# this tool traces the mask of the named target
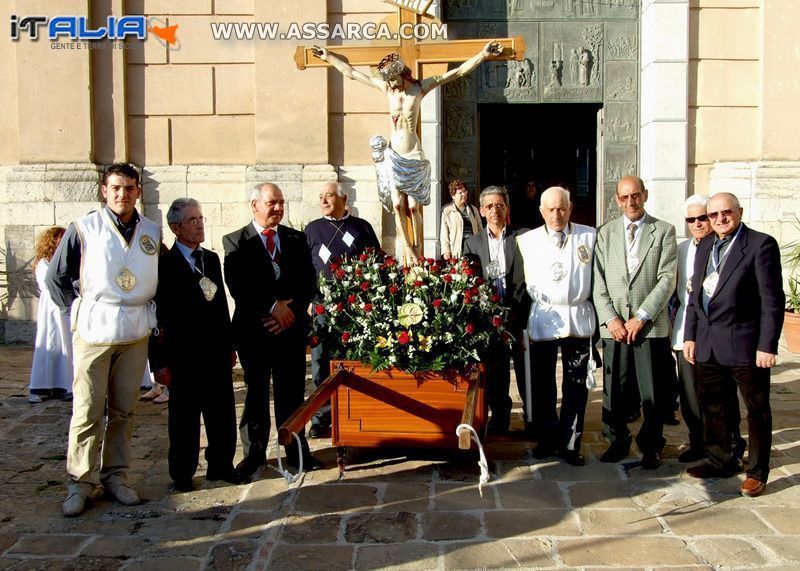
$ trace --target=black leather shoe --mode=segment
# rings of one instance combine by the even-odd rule
[[[689,463],[697,461],[705,458],[705,453],[703,449],[690,447],[690,448],[681,453],[678,458],[679,462],[684,463]]]
[[[487,435],[506,435],[509,431],[509,422],[496,422],[492,419],[487,426]]]
[[[224,481],[234,485],[238,485],[250,483],[251,479],[249,475],[242,472],[237,469],[233,469],[226,471],[217,471],[211,470],[206,473],[206,481]]]
[[[627,457],[629,452],[629,446],[623,445],[616,445],[612,444],[600,458],[600,462],[613,463],[619,462]]]
[[[557,452],[555,448],[548,445],[540,444],[532,451],[532,456],[537,459],[541,459],[550,457],[555,456]]]
[[[175,491],[180,492],[190,492],[196,489],[193,482],[190,478],[189,480],[177,480],[173,482],[173,487]]]
[[[235,471],[246,476],[251,476],[262,466],[266,465],[266,456],[247,456],[236,466]]]
[[[638,409],[628,414],[625,419],[626,423],[630,423],[634,422],[640,418],[642,413],[640,409]]]
[[[707,462],[696,466],[689,467],[686,472],[692,477],[701,479],[716,478],[728,478],[741,471],[741,467],[739,466],[732,468],[719,468]]]
[[[312,424],[307,434],[309,438],[318,439],[325,438],[329,438],[331,435],[331,430],[330,426],[323,426],[319,424]]]
[[[641,461],[641,467],[648,470],[657,469],[661,465],[661,461],[659,453],[655,452],[648,452],[644,453]]]
[[[317,470],[322,467],[322,463],[313,456],[314,455],[309,454],[303,456],[303,468],[304,472],[308,472]],[[286,459],[286,464],[290,467],[294,469],[298,469],[297,460],[297,455],[291,455]]]
[[[676,426],[680,425],[680,421],[674,411],[671,414],[667,415],[667,416],[664,421],[665,424],[668,425],[672,426]]]
[[[585,465],[586,463],[585,457],[577,450],[573,450],[560,453],[565,462],[573,466],[580,467]]]

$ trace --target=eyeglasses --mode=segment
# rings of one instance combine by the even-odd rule
[[[722,211],[712,212],[708,212],[707,215],[708,218],[713,221],[717,219],[718,217],[729,218],[731,217],[734,211],[731,209],[720,210]]]
[[[701,222],[705,222],[709,220],[709,215],[701,215],[694,217],[687,217],[685,218],[685,222],[690,225],[694,223],[697,221]]]
[[[197,226],[201,224],[205,224],[207,220],[205,217],[194,217],[186,219],[181,223],[185,224],[188,224],[193,226]]]

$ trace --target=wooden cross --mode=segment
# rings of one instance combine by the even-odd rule
[[[443,72],[446,68],[446,64],[463,62],[477,54],[489,40],[495,39],[503,48],[503,52],[497,56],[491,56],[487,60],[522,60],[526,47],[524,40],[521,36],[510,38],[489,38],[469,40],[435,41],[420,43],[415,39],[401,38],[398,43],[363,46],[336,46],[331,50],[337,55],[345,57],[351,66],[367,65],[376,66],[383,57],[397,51],[416,79],[422,79],[425,73],[432,75]],[[423,8],[417,12],[396,2],[388,2],[398,6],[398,31],[403,24],[408,24],[413,27],[427,20],[428,24],[439,21],[423,13],[432,2],[422,2]],[[327,63],[320,60],[313,55],[313,48],[301,46],[296,50],[295,59],[298,69],[302,70],[313,67],[328,67]],[[429,64],[443,64],[444,70],[439,66],[434,68]],[[429,65],[428,69],[422,70],[424,65]]]

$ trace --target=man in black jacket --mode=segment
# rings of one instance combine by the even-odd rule
[[[236,421],[231,369],[235,361],[231,337],[231,325],[219,257],[200,245],[204,240],[204,219],[199,202],[191,198],[180,198],[173,202],[167,213],[167,223],[176,237],[175,246],[159,260],[159,283],[155,299],[157,308],[158,334],[150,339],[150,360],[158,382],[170,386],[169,415],[169,472],[177,490],[186,492],[195,488],[192,480],[198,464],[200,445],[200,416],[204,420],[208,442],[205,455],[208,465],[206,480],[223,480],[237,484],[249,481],[249,477],[235,472],[232,465],[236,443]]]
[[[240,430],[245,456],[237,467],[242,473],[251,474],[265,464],[270,426],[269,399],[270,378],[274,379],[273,390],[276,425],[280,427],[303,402],[306,370],[305,351],[310,319],[307,310],[314,291],[314,273],[309,250],[304,233],[279,224],[283,217],[285,204],[281,189],[273,183],[261,183],[251,193],[252,222],[223,238],[225,253],[224,274],[226,283],[235,301],[233,320],[234,343],[243,367],[247,392]],[[320,465],[310,454],[305,435],[300,433],[304,468],[311,470]],[[287,460],[296,466],[298,456],[297,445],[286,446]]]
[[[728,423],[726,409],[735,398],[737,386],[746,406],[749,438],[747,476],[740,488],[741,495],[754,497],[763,493],[768,479],[772,429],[770,401],[770,368],[775,366],[779,339],[783,323],[785,297],[783,292],[779,246],[773,237],[751,229],[741,222],[743,211],[736,196],[729,193],[718,193],[711,198],[707,206],[707,214],[714,232],[701,241],[697,249],[686,318],[683,352],[687,361],[696,365],[696,386],[705,424],[706,463],[686,470],[694,478],[729,477],[742,468],[732,444],[733,429]]]
[[[515,269],[523,261],[515,259],[516,237],[529,229],[511,227],[507,223],[509,212],[509,198],[505,188],[498,186],[489,186],[480,193],[480,212],[487,222],[486,228],[466,241],[464,251],[466,257],[479,262],[485,279],[493,283],[504,305],[510,308],[510,331],[518,338],[510,355],[507,347],[493,348],[487,352],[487,397],[492,416],[487,428],[488,432],[494,434],[503,434],[509,430],[512,402],[509,394],[510,380],[510,358],[513,357],[519,392],[524,401],[524,356],[519,343],[530,302],[526,294],[521,301],[515,300],[515,291],[517,286],[514,282],[515,275],[522,276],[522,272]]]

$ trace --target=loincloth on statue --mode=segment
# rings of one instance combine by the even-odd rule
[[[431,170],[430,162],[425,159],[414,159],[403,157],[390,148],[383,137],[374,137],[371,142],[377,177],[379,199],[388,213],[393,211],[391,192],[395,189],[414,199],[417,203],[424,206],[430,204],[431,197],[430,192]]]

